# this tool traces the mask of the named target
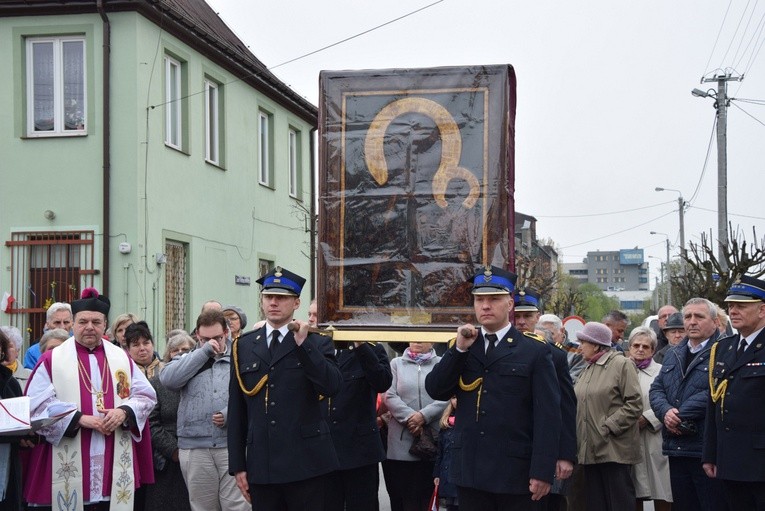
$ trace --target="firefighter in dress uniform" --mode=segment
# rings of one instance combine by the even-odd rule
[[[459,328],[457,337],[426,379],[425,388],[434,399],[447,400],[456,394],[458,403],[456,415],[450,480],[457,485],[461,511],[517,510],[534,509],[536,502],[548,493],[554,477],[558,456],[561,418],[560,394],[549,348],[534,338],[518,331],[509,323],[516,274],[493,266],[481,269],[472,280],[473,305],[480,328],[467,323]]]
[[[288,326],[300,304],[299,298],[305,279],[287,270],[278,267],[257,281],[262,286],[261,306],[266,316],[266,325],[242,336],[233,345],[233,359],[228,412],[229,472],[236,477],[238,487],[255,510],[323,510],[327,474],[338,469],[338,460],[333,445],[329,427],[321,412],[320,396],[331,397],[338,393],[342,382],[342,375],[335,359],[335,350],[329,337],[308,332],[308,322],[294,321],[300,328],[293,333]]]
[[[704,445],[702,456],[703,467],[708,476],[722,480],[725,487],[730,508],[734,510],[750,510],[765,511],[765,348],[765,280],[742,275],[729,290],[725,301],[728,305],[730,322],[739,332],[720,340],[712,347],[709,363],[710,387],[711,391],[706,418]]]

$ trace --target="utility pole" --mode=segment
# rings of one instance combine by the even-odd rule
[[[670,242],[668,237],[666,243],[666,271],[667,293],[667,304],[672,304],[672,286],[670,266]]]
[[[717,82],[718,88],[716,95],[694,89],[693,94],[702,97],[715,97],[714,106],[717,112],[717,144],[718,166],[718,259],[722,270],[727,272],[728,267],[725,254],[728,244],[727,199],[727,109],[731,100],[727,95],[727,81],[740,81],[744,78],[727,73],[709,78],[702,78],[701,83]]]

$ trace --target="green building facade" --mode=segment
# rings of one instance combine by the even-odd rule
[[[30,343],[39,338],[49,303],[76,299],[84,287],[92,286],[107,293],[112,302],[111,318],[129,311],[148,321],[161,347],[166,330],[192,327],[202,303],[209,299],[240,306],[248,314],[250,326],[261,317],[257,278],[276,264],[312,279],[313,143],[317,121],[317,109],[273,76],[202,0],[182,2],[126,1],[3,2],[0,6],[0,63],[6,71],[0,79],[0,100],[5,120],[0,127],[0,235],[6,239],[0,251],[0,294],[9,293],[0,322],[20,327]],[[299,315],[306,316],[313,285],[307,283]]]

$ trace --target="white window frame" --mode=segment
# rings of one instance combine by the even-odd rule
[[[270,127],[271,121],[271,115],[267,112],[259,110],[258,125],[259,140],[258,147],[258,174],[259,184],[266,186],[272,186],[271,179],[271,166],[270,143],[271,131]]]
[[[27,137],[41,137],[80,136],[87,135],[87,104],[88,100],[87,81],[86,41],[84,36],[54,36],[52,37],[31,37],[26,39],[26,58],[27,70],[26,83],[27,115]],[[34,71],[34,55],[33,48],[35,44],[53,44],[53,112],[54,126],[52,131],[35,131]],[[82,111],[83,129],[65,129],[64,73],[63,64],[63,48],[65,42],[79,42],[82,46],[82,76],[83,98]]]
[[[220,163],[220,145],[219,114],[219,84],[206,79],[204,83],[205,89],[205,158],[207,162],[217,165]]]
[[[298,198],[298,182],[299,172],[298,168],[300,163],[299,158],[299,147],[300,139],[299,132],[294,129],[290,129],[288,134],[289,142],[288,146],[289,176],[289,195],[294,198]]]
[[[182,150],[182,142],[183,138],[182,127],[182,100],[181,96],[182,84],[182,67],[181,62],[165,54],[165,144],[175,149]]]

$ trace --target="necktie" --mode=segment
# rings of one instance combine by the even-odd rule
[[[740,343],[739,348],[738,348],[736,357],[737,359],[741,357],[745,351],[747,347],[747,343],[745,338],[742,337]]]
[[[271,341],[269,347],[269,352],[271,356],[271,358],[273,358],[278,348],[279,342],[280,333],[277,329],[272,332],[272,336]]]
[[[486,349],[486,353],[487,357],[491,353],[495,346],[495,342],[496,342],[498,338],[496,334],[487,334],[486,337],[488,344]]]

